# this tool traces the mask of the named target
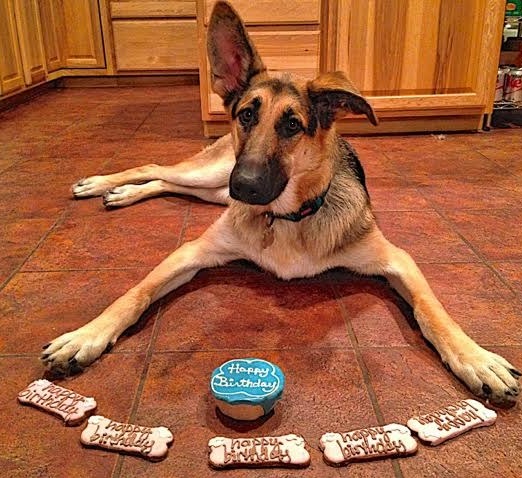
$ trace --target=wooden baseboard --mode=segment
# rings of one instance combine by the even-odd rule
[[[144,86],[170,86],[195,85],[199,85],[199,75],[195,74],[181,74],[177,75],[154,75],[132,76],[86,76],[64,77],[59,80],[59,87],[121,87]]]
[[[230,132],[230,126],[228,121],[203,121],[204,133],[205,137],[210,138],[215,138],[220,137]]]
[[[444,116],[414,117],[397,118],[391,117],[383,118],[377,127],[373,126],[365,119],[360,119],[337,122],[337,129],[341,134],[368,135],[374,135],[396,133],[445,132],[468,131],[477,131],[482,127],[483,114],[476,114],[474,115]]]
[[[173,75],[148,75],[136,76],[132,75],[110,76],[84,76],[60,77],[15,91],[0,98],[0,111],[4,111],[31,100],[31,99],[57,87],[122,87],[145,86],[166,86],[199,85],[199,75],[196,73],[182,73]]]
[[[397,133],[442,132],[471,131],[476,131],[480,129],[482,124],[483,115],[479,114],[473,115],[446,116],[438,117],[418,117],[396,118],[392,117],[382,118],[378,127],[372,125],[365,119],[358,119],[342,120],[337,122],[337,128],[338,132],[344,135],[373,135]],[[220,121],[204,121],[204,133],[206,137],[213,138],[222,136],[230,131],[229,123],[224,120]]]

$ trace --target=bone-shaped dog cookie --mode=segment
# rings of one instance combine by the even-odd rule
[[[327,433],[322,436],[320,440],[320,447],[323,451],[325,461],[329,464],[334,465],[340,465],[347,464],[352,461],[368,460],[377,458],[409,455],[415,453],[417,449],[417,441],[412,437],[409,429],[405,426],[398,424],[390,424],[380,427],[376,427],[366,428],[344,433]]]
[[[151,460],[160,460],[164,458],[168,451],[168,446],[173,440],[173,436],[169,429],[165,427],[145,427],[137,425],[117,422],[102,416],[97,415],[89,418],[87,427],[83,431],[80,438],[81,443],[87,446],[99,447],[111,450],[141,455]]]
[[[209,450],[209,462],[212,467],[217,468],[240,467],[267,467],[271,466],[304,467],[308,466],[310,462],[310,455],[306,448],[306,444],[303,436],[292,434],[282,436],[250,438],[237,438],[215,437],[209,440],[208,444]]]
[[[88,415],[94,411],[97,405],[94,398],[83,396],[66,388],[56,385],[49,381],[44,379],[33,381],[33,382],[18,394],[18,399],[20,403],[35,406],[60,417],[64,420],[65,425],[71,426],[80,424]]]
[[[496,412],[487,408],[476,400],[470,399],[460,400],[436,411],[428,414],[412,417],[407,423],[408,427],[412,430],[417,433],[420,439],[434,446],[474,428],[491,425],[496,421],[497,416]]]

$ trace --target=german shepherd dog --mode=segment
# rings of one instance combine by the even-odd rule
[[[103,196],[106,207],[124,206],[144,198],[166,192],[190,194],[211,202],[229,204],[223,214],[202,236],[181,246],[149,273],[145,279],[119,298],[96,318],[78,329],[60,336],[44,347],[41,359],[49,368],[63,372],[81,369],[94,361],[130,327],[152,303],[188,281],[202,268],[219,266],[238,259],[247,259],[283,279],[310,277],[332,268],[343,267],[364,275],[383,275],[410,305],[424,337],[435,347],[445,365],[477,395],[498,403],[515,402],[519,393],[520,372],[502,357],[479,347],[451,318],[437,299],[413,259],[403,250],[390,243],[379,230],[372,212],[363,169],[354,150],[336,133],[335,121],[349,112],[365,115],[376,126],[377,119],[371,106],[341,72],[322,74],[312,81],[269,76],[237,13],[226,2],[217,2],[210,18],[207,44],[213,90],[220,95],[231,118],[231,133],[188,160],[170,167],[148,165],[114,174],[83,179],[73,186],[74,197]]]

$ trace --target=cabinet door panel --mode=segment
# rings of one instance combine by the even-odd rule
[[[18,42],[16,27],[16,22],[14,12],[14,5],[12,0],[9,0],[0,2],[0,94],[6,94],[24,87],[24,83],[23,72]]]
[[[57,9],[57,3],[53,0],[39,0],[39,7],[41,23],[42,35],[47,71],[50,72],[57,70],[61,67],[61,57],[59,35],[61,28],[59,21],[59,15]]]
[[[335,67],[345,71],[366,95],[378,97],[438,95],[472,95],[476,104],[485,102],[490,88],[481,84],[481,79],[486,77],[484,54],[493,51],[499,46],[503,5],[502,0],[401,0],[340,0],[336,28],[338,37]]]
[[[61,36],[63,45],[64,66],[70,68],[98,68],[105,67],[105,59],[104,55],[98,1],[96,0],[58,0],[60,4],[63,31]]]
[[[21,55],[25,81],[27,86],[44,80],[46,75],[44,56],[42,46],[40,22],[38,6],[36,0],[15,0],[15,14]]]

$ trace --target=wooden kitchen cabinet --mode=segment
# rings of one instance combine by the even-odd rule
[[[17,30],[20,50],[25,81],[26,85],[31,85],[44,81],[46,76],[45,62],[41,38],[41,31],[39,11],[37,0],[15,0],[14,4]]]
[[[61,29],[60,41],[62,45],[62,51],[63,57],[62,66],[66,68],[104,68],[106,64],[104,52],[98,0],[52,0],[58,2],[58,10],[61,17],[60,21]]]
[[[337,124],[342,133],[371,133],[388,132],[476,130],[482,127],[484,116],[492,111],[493,99],[501,40],[505,2],[500,0],[308,0],[287,2],[264,0],[253,2],[246,0],[231,0],[232,4],[243,17],[254,41],[269,70],[285,69],[311,79],[320,72],[342,70],[372,103],[381,121],[377,128],[369,124],[364,117],[352,115]],[[219,98],[211,92],[209,72],[205,49],[206,28],[214,0],[197,0],[200,43],[200,78],[203,121],[207,135],[219,135],[228,129]]]
[[[62,67],[61,42],[60,34],[62,30],[60,23],[60,14],[58,10],[58,3],[54,0],[38,0],[39,7],[41,28],[42,32],[42,38],[47,72],[52,72],[58,70]]]
[[[5,95],[23,88],[25,84],[22,64],[19,47],[14,6],[14,0],[5,0],[0,3],[0,94]]]
[[[287,71],[311,80],[322,72],[340,70],[345,72],[373,105],[380,120],[377,129],[360,116],[349,116],[337,124],[342,133],[361,133],[475,130],[481,127],[486,116],[492,111],[494,91],[500,49],[505,3],[501,0],[229,0],[244,20],[253,41],[271,72]],[[210,14],[216,0],[1,0],[0,5],[0,94],[6,95],[42,80],[73,76],[163,75],[192,74],[199,70],[202,118],[206,135],[215,136],[228,131],[228,120],[219,97],[211,91],[209,69],[206,52],[206,35]]]
[[[482,126],[483,114],[491,113],[501,40],[505,2],[501,0],[332,0],[329,4],[326,51],[324,69],[343,70],[370,100],[382,121],[378,129],[366,124],[362,119],[351,118],[342,122],[340,129],[349,132],[396,131],[477,129]]]

